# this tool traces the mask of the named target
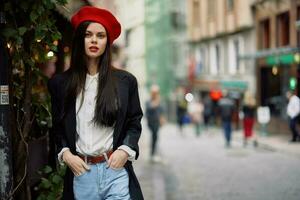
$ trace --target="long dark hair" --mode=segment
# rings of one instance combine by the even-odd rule
[[[107,42],[105,50],[101,56],[98,66],[99,77],[98,80],[98,85],[96,99],[96,103],[93,121],[96,125],[101,126],[113,126],[116,120],[119,105],[119,101],[117,97],[116,82],[113,77],[112,72],[114,69],[111,64],[111,47],[109,41],[109,36],[107,33]],[[68,71],[69,74],[66,86],[65,107],[67,110],[69,105],[72,105],[72,101],[76,100],[81,91],[84,95],[84,88],[86,79],[86,75],[88,71],[86,63],[86,56],[84,48],[84,41],[86,30],[88,26],[91,22],[86,21],[82,23],[78,26],[76,30],[73,38],[71,59],[70,68]],[[81,104],[81,106],[83,102],[83,98]]]

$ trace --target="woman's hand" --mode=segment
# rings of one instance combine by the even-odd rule
[[[68,150],[64,152],[62,156],[63,160],[72,171],[76,177],[80,175],[88,170],[90,170],[89,166],[78,156],[76,155],[74,155]]]
[[[129,155],[128,154],[128,153],[123,150],[119,149],[117,151],[116,149],[110,157],[108,161],[108,166],[113,169],[118,169],[123,167],[127,161]]]

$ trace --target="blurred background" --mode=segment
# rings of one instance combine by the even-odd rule
[[[286,95],[287,91],[292,91],[300,105],[299,95],[300,67],[300,0],[80,0],[32,1],[24,2],[16,0],[10,1],[0,0],[0,22],[3,33],[1,40],[1,63],[0,67],[1,77],[1,119],[0,123],[1,149],[1,199],[45,199],[52,195],[53,199],[59,199],[61,190],[63,168],[57,167],[53,152],[53,142],[49,133],[51,117],[46,81],[56,73],[62,72],[69,68],[72,33],[70,18],[81,6],[88,5],[106,8],[116,15],[122,26],[121,36],[115,41],[113,48],[113,66],[130,72],[137,77],[141,102],[145,116],[142,121],[143,130],[140,142],[141,155],[134,165],[146,199],[153,200],[199,200],[300,200],[300,148],[299,123],[297,118],[293,128],[290,123],[292,118],[287,110],[290,100]],[[148,116],[146,103],[151,97],[151,88],[154,84],[159,88],[161,112],[160,127],[156,140],[155,155],[151,155],[153,136],[148,126]],[[31,98],[24,92],[29,84]],[[32,74],[25,70],[27,64],[31,66]],[[17,157],[20,152],[24,153],[23,157]]]

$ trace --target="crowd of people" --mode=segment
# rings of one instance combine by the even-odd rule
[[[232,125],[236,124],[237,129],[241,124],[243,135],[243,146],[246,147],[250,145],[257,147],[258,143],[257,139],[257,135],[254,127],[259,128],[257,117],[258,113],[257,112],[258,107],[254,96],[251,92],[246,91],[241,98],[237,99],[232,97],[229,92],[223,90],[222,93],[218,99],[212,98],[210,94],[202,95],[195,95],[192,101],[186,100],[182,94],[176,101],[176,121],[178,130],[183,136],[183,127],[187,124],[192,124],[195,128],[195,133],[197,137],[201,135],[202,132],[212,126],[221,127],[224,134],[225,147],[227,148],[231,147],[232,137]],[[151,100],[148,101],[146,107],[146,113],[148,124],[152,134],[151,153],[152,157],[155,153],[157,144],[158,131],[161,124],[160,119],[163,109],[160,103],[151,103],[158,95],[159,90],[152,87],[150,92]],[[288,91],[286,95],[288,101],[286,112],[289,119],[289,126],[292,136],[290,142],[295,142],[300,141],[300,137],[298,129],[298,122],[300,118],[300,98],[292,91]],[[152,105],[158,105],[156,106],[150,106]]]

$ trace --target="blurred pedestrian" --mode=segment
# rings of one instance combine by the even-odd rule
[[[151,161],[157,161],[160,159],[157,155],[157,143],[159,136],[159,130],[160,126],[164,123],[165,120],[163,115],[163,111],[160,100],[160,95],[159,86],[157,85],[152,85],[150,89],[150,98],[146,103],[146,114],[148,126],[151,132],[151,148],[150,155]]]
[[[203,112],[203,116],[205,128],[207,129],[210,123],[211,116],[213,111],[213,106],[212,101],[209,95],[206,95],[203,100],[204,111]]]
[[[201,129],[201,125],[203,121],[203,117],[202,119],[203,113],[203,105],[200,100],[199,101],[197,97],[190,102],[188,104],[188,112],[190,116],[191,120],[194,125],[196,134],[196,136],[199,136],[200,134]]]
[[[137,179],[133,170],[132,163],[139,155],[138,141],[141,133],[141,125],[142,111],[140,105],[136,78],[126,71],[118,70],[111,65],[111,56],[110,51],[113,41],[120,35],[121,27],[116,18],[107,10],[89,6],[84,6],[70,19],[75,31],[72,48],[71,63],[69,70],[52,78],[48,84],[51,95],[53,123],[53,133],[56,137],[59,161],[68,165],[64,180],[63,199],[93,200],[98,199],[129,199],[142,200],[143,196]]]
[[[230,147],[231,145],[231,135],[232,133],[231,122],[234,109],[234,104],[233,100],[228,97],[228,95],[227,91],[224,91],[223,93],[223,97],[219,100],[218,104],[221,116],[222,123],[225,139],[226,143],[226,147]]]
[[[177,102],[177,107],[176,111],[177,117],[177,123],[180,133],[183,134],[183,127],[184,123],[188,122],[187,121],[185,117],[186,117],[187,111],[187,103],[185,99],[183,98],[178,101]]]
[[[246,92],[245,95],[244,100],[244,104],[242,108],[243,114],[243,120],[244,138],[244,146],[246,146],[248,142],[249,139],[253,137],[253,128],[255,120],[255,113],[256,107],[255,98],[248,92]],[[255,138],[254,141],[254,146],[257,146],[257,142]]]
[[[289,126],[292,133],[292,137],[290,141],[291,142],[295,142],[300,139],[300,137],[297,128],[297,122],[299,118],[300,108],[300,101],[299,97],[295,95],[295,92],[291,90],[286,93],[286,96],[288,100],[287,110],[287,114],[289,117]]]

